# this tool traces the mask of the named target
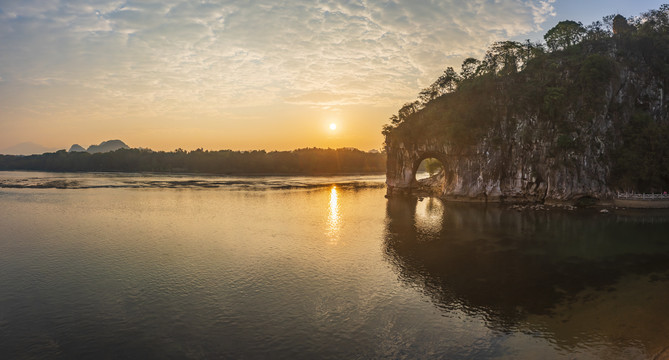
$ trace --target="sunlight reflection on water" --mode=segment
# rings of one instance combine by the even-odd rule
[[[339,238],[340,222],[340,207],[338,198],[338,194],[336,185],[333,185],[330,191],[329,210],[328,214],[327,231],[327,235],[331,243],[337,243]]]
[[[418,202],[416,206],[416,217],[415,221],[417,230],[423,233],[430,234],[438,234],[442,229],[442,221],[444,214],[444,207],[443,202],[435,198],[430,197]]]

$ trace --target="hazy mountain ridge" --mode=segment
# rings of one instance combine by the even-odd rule
[[[57,149],[51,148],[31,142],[22,142],[24,143],[17,144],[4,149],[0,150],[0,154],[5,155],[19,155],[23,156],[32,155],[38,155],[57,151]],[[69,148],[68,152],[81,152],[98,153],[111,152],[120,149],[129,149],[130,147],[121,140],[116,139],[114,140],[108,140],[96,145],[90,145],[87,149],[78,144],[74,144]]]
[[[69,152],[84,152],[87,150],[78,144],[73,144],[68,151]]]
[[[115,139],[117,140],[112,140],[104,141],[98,145],[91,145],[85,150],[90,153],[99,153],[110,152],[115,151],[119,149],[129,149],[130,147],[121,140]]]
[[[56,149],[46,147],[42,145],[31,142],[24,142],[0,150],[0,154],[9,155],[24,155],[43,154],[43,153],[55,151]]]

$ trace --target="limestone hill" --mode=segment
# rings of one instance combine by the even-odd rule
[[[631,20],[618,16],[605,18],[609,26],[598,22],[586,27],[572,21],[561,22],[546,34],[546,44],[521,43],[509,41],[494,43],[483,60],[466,59],[459,74],[450,68],[432,85],[420,93],[420,100],[406,104],[384,129],[388,156],[387,181],[389,194],[408,193],[420,187],[414,175],[422,159],[432,157],[441,160],[445,171],[435,190],[442,197],[502,201],[574,201],[581,198],[611,199],[617,191],[669,191],[669,133],[668,102],[663,90],[669,86],[669,6],[664,5],[658,10],[653,10]]]

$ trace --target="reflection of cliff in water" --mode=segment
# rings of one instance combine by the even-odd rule
[[[665,214],[652,221],[636,221],[628,216],[579,211],[517,212],[500,208],[475,205],[444,204],[440,200],[428,198],[422,201],[406,198],[388,199],[385,248],[389,261],[394,265],[402,280],[428,294],[439,307],[448,310],[455,309],[485,317],[490,327],[505,331],[513,330],[530,318],[562,317],[558,310],[578,299],[582,302],[584,291],[592,291],[596,294],[613,294],[619,281],[630,276],[651,276],[658,281],[658,274],[666,274],[669,269],[669,242],[667,223],[660,220]]]

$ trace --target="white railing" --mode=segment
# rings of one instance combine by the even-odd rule
[[[655,194],[655,193],[648,194],[642,193],[644,194],[632,193],[618,193],[617,196],[618,199],[633,200],[669,200],[669,194],[665,193],[659,193]]]

